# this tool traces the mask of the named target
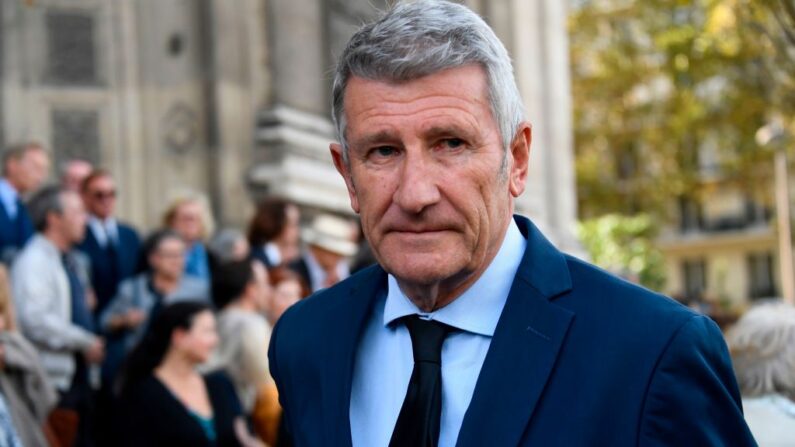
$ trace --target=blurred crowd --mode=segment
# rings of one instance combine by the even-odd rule
[[[62,164],[58,184],[47,184],[51,164],[48,152],[38,143],[25,143],[4,149],[0,187],[0,446],[191,445],[287,445],[279,438],[281,415],[277,392],[269,373],[267,351],[272,327],[288,307],[319,289],[330,287],[373,261],[355,222],[332,214],[315,214],[303,228],[299,206],[279,198],[267,198],[257,203],[247,228],[217,228],[206,197],[193,191],[175,194],[163,212],[161,226],[146,234],[117,218],[117,189],[112,173],[77,159]]]

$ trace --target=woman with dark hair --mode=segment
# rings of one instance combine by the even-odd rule
[[[251,248],[251,257],[260,261],[269,269],[281,265],[286,265],[299,258],[300,254],[300,212],[296,205],[279,198],[268,198],[261,201],[257,206],[256,212],[249,225],[248,232],[248,237]]]
[[[50,412],[56,405],[58,397],[55,387],[49,382],[41,364],[41,360],[35,347],[18,331],[14,315],[14,303],[11,297],[7,273],[4,266],[0,263],[0,397],[6,402],[11,424],[19,438],[20,443],[7,445],[42,446],[47,445],[45,433],[42,429]],[[12,435],[0,420],[0,446]],[[4,429],[6,434],[2,436]]]
[[[141,342],[132,352],[120,379],[120,412],[117,424],[120,444],[127,446],[235,446],[256,445],[257,441],[248,434],[239,402],[232,384],[223,374],[217,373],[201,376],[196,367],[207,360],[218,342],[214,316],[209,304],[198,302],[179,302],[166,307],[155,317]]]
[[[101,314],[99,320],[100,327],[107,335],[124,337],[124,351],[129,351],[138,342],[146,328],[146,322],[165,305],[180,301],[192,300],[209,302],[209,291],[205,282],[184,274],[184,268],[186,245],[180,236],[172,230],[161,230],[152,234],[144,243],[144,253],[146,257],[146,270],[139,275],[122,282],[116,295]]]

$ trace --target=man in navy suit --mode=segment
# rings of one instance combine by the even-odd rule
[[[285,434],[298,446],[657,446],[738,446],[755,445],[743,419],[738,389],[721,332],[713,322],[662,296],[625,282],[555,249],[527,218],[513,216],[514,200],[525,190],[532,128],[525,120],[508,53],[484,21],[463,6],[438,0],[399,4],[378,21],[355,33],[338,62],[333,89],[333,110],[339,143],[330,145],[333,159],[379,263],[291,307],[276,325],[270,344],[270,365],[283,404]]]
[[[0,262],[10,264],[12,260],[34,233],[34,228],[27,209],[21,197],[38,189],[47,177],[50,163],[48,155],[42,146],[37,143],[30,142],[10,146],[4,151],[2,161],[2,178],[0,178]]]
[[[85,253],[90,261],[91,282],[96,296],[97,304],[94,310],[94,315],[99,315],[106,305],[115,295],[121,281],[133,275],[137,266],[140,249],[140,238],[133,228],[118,221],[115,217],[117,190],[112,176],[108,171],[97,169],[87,176],[81,187],[81,196],[89,214],[84,240],[78,245],[78,249]]]

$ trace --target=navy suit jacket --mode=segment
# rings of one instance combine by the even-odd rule
[[[6,262],[11,260],[13,255],[24,247],[25,244],[35,232],[31,219],[25,206],[21,201],[17,201],[18,209],[17,216],[12,220],[9,216],[4,206],[0,202],[0,262]]]
[[[106,249],[100,246],[90,226],[86,226],[85,239],[76,247],[90,258],[91,283],[97,298],[97,306],[94,312],[97,316],[116,294],[118,286],[121,281],[134,275],[139,262],[140,250],[140,240],[136,231],[131,227],[121,223],[117,223],[118,231],[118,245],[116,249],[115,259]]]
[[[479,376],[459,434],[457,446],[741,446],[756,445],[743,419],[740,397],[728,352],[719,330],[713,322],[670,299],[621,280],[589,264],[558,252],[525,217],[515,218],[528,243]],[[354,359],[361,332],[371,314],[374,301],[386,288],[386,273],[376,265],[291,307],[282,317],[273,331],[269,354],[271,372],[278,386],[287,429],[297,446],[351,446],[349,410]]]
[[[260,261],[268,270],[277,266],[270,260],[265,251],[264,247],[261,245],[252,248],[250,254],[250,258]]]

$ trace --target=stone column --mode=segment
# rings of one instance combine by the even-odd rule
[[[247,188],[246,172],[250,162],[254,143],[256,112],[265,101],[265,28],[265,3],[257,0],[244,0],[232,2],[225,0],[206,0],[205,18],[204,23],[207,28],[206,69],[208,121],[210,129],[208,174],[210,193],[218,219],[222,223],[243,227],[251,209]]]
[[[509,0],[511,4],[512,42],[508,45],[512,53],[517,81],[525,101],[527,116],[533,126],[533,140],[531,150],[530,175],[526,192],[517,202],[517,211],[528,215],[562,249],[581,255],[582,251],[574,234],[576,219],[576,188],[574,174],[573,144],[571,114],[571,97],[565,1],[549,0],[529,2],[521,0]]]
[[[346,213],[351,213],[343,181],[331,164],[328,146],[333,139],[333,130],[329,116],[329,75],[331,63],[327,42],[327,8],[324,0],[273,0],[268,3],[267,17],[269,60],[271,83],[269,104],[259,114],[257,137],[256,165],[251,171],[250,176],[256,194],[272,194],[287,198],[305,206]]]

